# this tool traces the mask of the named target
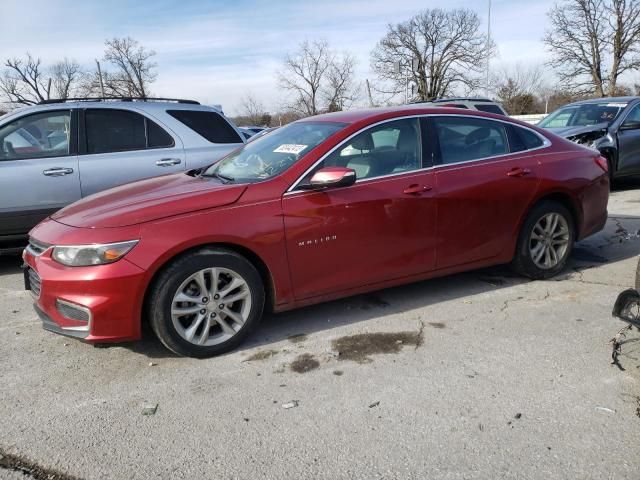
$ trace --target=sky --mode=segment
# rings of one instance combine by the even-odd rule
[[[287,95],[277,87],[276,73],[281,67],[284,56],[306,39],[325,38],[336,51],[349,51],[357,60],[356,74],[359,80],[376,79],[370,68],[370,52],[386,32],[387,25],[404,21],[424,9],[465,7],[478,11],[486,30],[488,0],[315,0],[228,1],[208,0],[87,0],[83,1],[65,0],[0,0],[2,15],[0,21],[0,58],[24,55],[28,51],[46,64],[68,57],[91,69],[95,59],[103,56],[105,38],[130,36],[156,52],[158,79],[152,86],[153,95],[196,99],[207,104],[221,104],[227,114],[239,114],[243,97],[249,94],[259,99],[268,110],[277,110]],[[548,24],[546,14],[554,0],[492,0],[491,34],[498,47],[498,56],[492,60],[491,69],[509,68],[515,65],[543,64],[548,57],[541,39]]]

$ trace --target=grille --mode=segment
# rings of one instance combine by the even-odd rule
[[[39,276],[36,271],[29,267],[28,274],[29,278],[29,282],[32,294],[35,298],[39,298],[41,291],[41,280]]]
[[[90,312],[85,308],[57,299],[56,302],[56,307],[59,313],[66,318],[69,319],[78,321],[89,322],[90,318]]]
[[[50,245],[40,242],[32,238],[29,239],[29,245],[28,243],[27,249],[32,255],[37,256],[38,256],[45,252],[50,246]]]

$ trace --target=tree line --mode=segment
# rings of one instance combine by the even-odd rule
[[[387,25],[385,34],[371,51],[369,62],[376,78],[364,81],[356,77],[357,60],[349,51],[337,51],[324,39],[307,40],[285,56],[276,77],[277,84],[285,98],[278,113],[272,113],[251,92],[245,95],[240,104],[240,123],[264,125],[283,123],[305,116],[346,109],[356,105],[380,106],[415,101],[423,101],[455,95],[487,95],[501,103],[510,114],[540,113],[550,111],[563,104],[583,98],[640,94],[640,85],[627,82],[640,66],[640,0],[561,0],[548,11],[549,26],[541,40],[549,55],[549,62],[541,65],[515,65],[495,71],[488,77],[488,62],[497,55],[497,47],[483,28],[479,15],[473,9],[427,9],[403,22]],[[24,58],[6,59],[0,79],[0,98],[8,103],[30,104],[53,98],[68,98],[72,96],[120,96],[147,97],[157,76],[154,52],[145,48],[131,37],[106,40],[101,67],[85,71],[76,61],[65,59],[48,66],[29,54]]]

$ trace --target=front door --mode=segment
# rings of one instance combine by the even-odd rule
[[[621,175],[627,175],[640,174],[640,104],[634,107],[618,129],[618,152],[617,173]]]
[[[34,226],[48,215],[80,198],[80,188],[76,147],[76,123],[73,110],[67,108],[63,110],[53,110],[27,115],[8,122],[0,127],[0,236],[24,235]]]
[[[420,126],[417,119],[403,119],[387,122],[373,127],[348,140],[320,163],[314,171],[324,166],[343,166],[356,170],[357,182],[352,186],[321,191],[295,191],[285,194],[282,201],[283,207],[288,257],[295,297],[301,299],[336,292],[432,270],[435,264],[435,234],[436,214],[434,194],[433,172],[423,169]],[[301,183],[308,181],[312,172]]]

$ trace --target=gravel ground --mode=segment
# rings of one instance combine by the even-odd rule
[[[18,257],[0,257],[0,479],[76,477],[86,479],[300,478],[561,479],[638,479],[640,468],[640,333],[628,334],[619,368],[611,365],[609,340],[624,324],[610,316],[613,303],[620,290],[632,286],[640,248],[640,188],[632,184],[612,194],[607,230],[577,246],[567,272],[555,280],[531,282],[514,276],[505,268],[482,270],[396,288],[272,316],[240,351],[205,361],[175,357],[165,351],[151,335],[136,344],[98,348],[42,331],[23,286]],[[23,463],[24,471],[10,470],[8,459]]]

